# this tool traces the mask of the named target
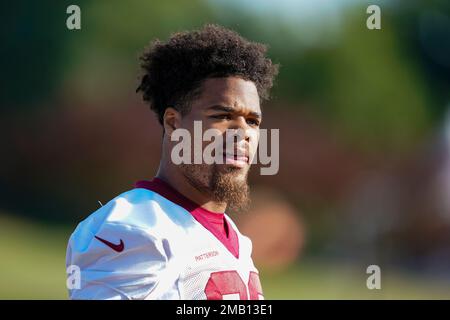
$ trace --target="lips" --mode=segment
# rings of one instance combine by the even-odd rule
[[[235,149],[235,153],[224,153],[224,162],[225,164],[234,166],[242,168],[248,165],[249,161],[249,154],[247,149]]]

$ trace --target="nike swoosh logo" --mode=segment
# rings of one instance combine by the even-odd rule
[[[94,237],[97,239],[108,246],[109,247],[113,249],[114,251],[118,252],[122,252],[124,249],[124,244],[121,238],[119,244],[115,244],[108,241],[97,236]]]

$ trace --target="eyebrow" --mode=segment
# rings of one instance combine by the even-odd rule
[[[220,105],[214,105],[209,107],[208,106],[207,110],[220,111],[224,112],[228,112],[233,113],[231,112],[236,112],[236,109],[232,107],[228,106]],[[262,117],[261,113],[253,111],[247,112],[252,116],[260,119]]]

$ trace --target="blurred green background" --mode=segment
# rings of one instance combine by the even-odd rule
[[[164,1],[57,1],[44,0],[1,3],[1,29],[0,160],[0,299],[66,299],[65,276],[65,251],[68,239],[78,222],[116,195],[131,188],[136,180],[152,178],[159,161],[161,130],[154,115],[135,92],[140,71],[138,56],[153,38],[166,39],[174,32],[201,27],[205,23],[217,23],[233,29],[249,39],[269,44],[269,56],[281,66],[271,101],[264,105],[264,128],[280,128],[280,172],[275,176],[261,176],[254,169],[250,178],[253,192],[252,213],[233,215],[243,232],[253,239],[255,260],[259,269],[266,299],[375,299],[450,299],[450,73],[450,3],[446,1],[267,0],[253,1],[222,0]],[[378,4],[381,9],[381,30],[369,30],[366,26],[368,4]],[[81,7],[81,30],[68,30],[66,9],[71,3]],[[373,263],[381,268],[381,290],[368,290],[366,268]]]

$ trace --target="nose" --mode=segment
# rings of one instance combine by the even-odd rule
[[[250,140],[250,134],[249,129],[251,128],[248,124],[244,116],[240,116],[235,118],[235,120],[230,123],[229,130],[235,130],[234,135],[238,137],[237,139],[240,140],[244,140],[247,142],[251,141]]]

